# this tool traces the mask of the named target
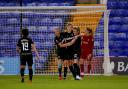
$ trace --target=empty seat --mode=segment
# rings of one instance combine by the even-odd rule
[[[115,35],[115,39],[121,40],[125,40],[126,38],[126,33],[116,33]]]
[[[37,3],[35,2],[31,2],[33,3],[27,3],[26,6],[37,6]]]
[[[110,9],[116,9],[118,5],[116,1],[108,1],[107,4],[107,8]]]
[[[121,26],[119,25],[109,25],[109,32],[118,32],[119,31]]]
[[[47,6],[47,3],[38,3],[37,6]]]
[[[40,26],[36,29],[38,29],[38,32],[47,32],[48,28],[47,26]]]
[[[120,29],[121,32],[128,32],[128,25],[122,25]]]
[[[109,39],[110,40],[114,40],[115,38],[115,33],[109,33],[109,37],[108,35]]]
[[[8,24],[14,24],[18,23],[18,19],[16,18],[12,18],[7,20]]]
[[[128,9],[128,1],[124,1],[126,0],[122,1],[124,0],[121,1],[121,0],[116,3],[118,3],[118,8],[121,9]]]
[[[47,5],[52,6],[59,6],[61,4],[59,3],[50,3]]]
[[[118,56],[116,57],[121,56],[123,55],[123,53],[122,49],[110,49],[109,53],[110,51],[110,56]]]
[[[112,17],[111,19],[110,17],[109,24],[111,25],[116,24],[114,25],[118,25],[122,24],[122,20],[121,17]]]
[[[63,23],[63,22],[62,18],[54,18],[53,21],[53,23]]]
[[[56,28],[60,28],[58,26],[51,26],[47,29],[50,30],[52,33]],[[60,29],[60,30],[61,30],[62,29]]]
[[[124,24],[128,24],[128,17],[123,17],[122,20],[123,25]]]

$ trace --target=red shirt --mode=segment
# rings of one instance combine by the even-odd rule
[[[93,36],[88,36],[84,35],[82,39],[81,49],[81,53],[84,54],[92,54],[93,50],[94,42]]]

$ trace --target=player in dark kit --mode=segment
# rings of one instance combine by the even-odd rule
[[[18,40],[17,46],[16,50],[17,48],[17,50],[20,54],[20,61],[21,65],[20,69],[21,77],[21,81],[23,84],[24,80],[24,72],[26,64],[27,63],[28,64],[29,74],[29,78],[30,82],[32,82],[33,72],[32,67],[33,61],[32,50],[36,53],[38,60],[39,58],[39,56],[35,46],[32,40],[33,39],[28,38],[28,33],[29,35],[28,29],[23,29],[22,32],[22,38]]]
[[[64,48],[62,48],[58,45],[63,41],[64,38],[63,33],[61,33],[59,28],[56,28],[54,31],[56,36],[55,37],[54,41],[57,49],[56,54],[57,52],[58,62],[58,66],[59,76],[59,80],[62,80],[62,73],[61,75],[62,69],[62,60],[64,60],[63,51],[64,53]]]
[[[71,46],[67,46],[64,54],[65,55],[64,66],[65,64],[64,69],[64,79],[66,79],[67,73],[67,72],[68,66],[74,78],[77,76],[75,75],[72,63],[73,55],[73,48],[71,44]],[[64,35],[65,37],[65,43],[71,42],[73,40],[74,36],[73,32],[73,28],[72,24],[67,24],[66,28],[67,32],[66,31]]]
[[[74,36],[78,36],[78,37],[73,45],[73,58],[74,56],[73,61],[74,70],[76,74],[76,79],[80,80],[81,79],[80,74],[79,62],[81,50],[81,41],[80,32],[80,28],[78,27],[74,27],[73,31],[74,35]]]

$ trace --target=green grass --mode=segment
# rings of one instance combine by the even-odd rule
[[[43,76],[34,76],[33,83],[28,83],[28,76],[26,76],[26,80],[25,83],[20,83],[20,76],[0,76],[0,89],[128,89],[128,76],[112,76],[108,77],[104,76],[88,76],[84,78],[84,79],[80,81],[72,80],[70,76],[67,80],[59,80],[58,81],[57,76],[45,76],[41,75]]]

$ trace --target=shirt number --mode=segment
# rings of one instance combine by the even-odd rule
[[[24,42],[23,44],[22,42],[23,51],[28,51],[29,50],[28,47],[28,42]]]

